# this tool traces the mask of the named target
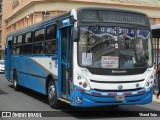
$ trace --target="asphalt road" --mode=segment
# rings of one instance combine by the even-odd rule
[[[128,105],[116,107],[111,106],[107,107],[86,108],[77,108],[64,104],[62,109],[57,110],[50,108],[48,104],[47,97],[43,95],[28,89],[24,88],[21,89],[21,91],[14,91],[12,84],[5,79],[4,74],[0,74],[0,110],[1,112],[6,111],[16,111],[20,113],[27,111],[32,112],[34,111],[43,114],[41,115],[46,114],[49,116],[53,116],[55,117],[50,117],[34,118],[10,118],[4,117],[0,118],[0,120],[16,120],[23,119],[28,120],[32,119],[37,120],[59,120],[63,119],[67,120],[88,119],[93,119],[100,120],[98,119],[121,120],[129,120],[127,119],[134,120],[147,120],[145,119],[152,120],[159,120],[160,118],[160,117],[152,117],[152,115],[157,115],[157,110],[159,114],[158,115],[160,116],[160,104],[152,102],[152,103],[145,105]],[[147,117],[143,117],[140,115],[147,115],[145,116]],[[48,111],[44,114],[43,111]],[[149,114],[150,117],[147,116]]]

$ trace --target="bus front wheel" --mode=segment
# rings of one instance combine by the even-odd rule
[[[53,80],[54,79],[51,79],[48,84],[48,98],[49,104],[51,108],[56,108],[54,109],[60,108],[60,101],[58,101],[57,96],[57,91],[55,83]]]
[[[15,91],[18,91],[20,87],[18,84],[17,72],[15,71],[13,75],[13,86]]]

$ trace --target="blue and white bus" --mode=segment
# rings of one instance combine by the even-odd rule
[[[107,8],[86,8],[73,9],[60,15],[22,29],[9,34],[7,36],[5,63],[6,67],[5,74],[8,81],[12,82],[15,90],[17,90],[21,86],[34,90],[48,96],[48,100],[51,107],[58,108],[61,102],[65,102],[73,106],[85,107],[115,105],[138,104],[146,104],[152,102],[153,86],[154,82],[153,67],[153,55],[151,39],[151,30],[148,15],[141,13],[127,10]]]

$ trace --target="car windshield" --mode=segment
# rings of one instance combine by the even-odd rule
[[[111,69],[109,68],[120,69],[130,69],[140,67],[147,67],[152,65],[152,51],[150,35],[150,31],[149,30],[130,28],[132,27],[117,27],[97,26],[81,26],[80,29],[80,38],[78,44],[78,53],[79,65],[82,66],[96,68],[106,68]]]

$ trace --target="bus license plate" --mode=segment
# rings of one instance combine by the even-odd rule
[[[125,96],[123,95],[117,95],[116,97],[115,95],[115,100],[118,101],[124,101],[125,100]]]

